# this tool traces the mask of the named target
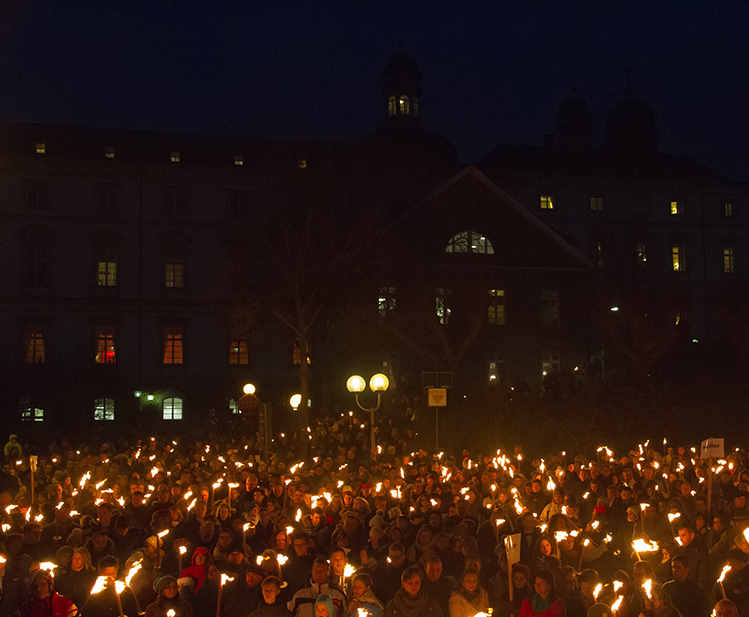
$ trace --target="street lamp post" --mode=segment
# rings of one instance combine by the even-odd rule
[[[376,459],[375,426],[375,419],[374,414],[380,408],[382,393],[388,389],[389,385],[389,380],[385,374],[377,373],[370,378],[369,385],[370,389],[377,394],[377,401],[375,406],[369,408],[362,405],[359,400],[359,394],[365,390],[366,386],[366,382],[363,377],[356,375],[349,377],[346,383],[346,387],[348,391],[354,394],[356,404],[362,411],[369,412],[370,416],[370,441],[371,455],[372,459]]]

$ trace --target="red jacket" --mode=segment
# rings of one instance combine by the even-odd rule
[[[36,599],[30,604],[29,617],[73,617],[79,614],[78,609],[74,603],[69,599],[54,591],[51,597],[43,599]]]
[[[522,602],[518,617],[562,617],[564,613],[563,606],[560,600],[554,600],[544,612],[535,612],[532,607],[530,598],[526,598]]]

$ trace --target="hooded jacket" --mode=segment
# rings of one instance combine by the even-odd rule
[[[191,565],[183,569],[179,577],[190,577],[194,579],[196,583],[194,591],[197,593],[205,582],[207,571],[207,565],[209,558],[209,552],[207,548],[200,546],[195,549],[191,558]],[[201,554],[204,555],[206,559],[206,564],[201,566],[196,565],[196,557]]]

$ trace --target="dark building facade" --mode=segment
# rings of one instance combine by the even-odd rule
[[[656,126],[648,106],[628,93],[611,113],[603,145],[593,144],[591,113],[576,94],[561,103],[554,131],[543,147],[499,146],[475,165],[461,165],[449,141],[422,128],[422,79],[416,62],[400,51],[392,56],[380,81],[384,115],[377,132],[355,141],[297,141],[199,137],[33,125],[8,126],[0,160],[1,274],[3,285],[0,337],[3,376],[2,409],[9,423],[25,421],[67,425],[92,423],[198,421],[209,408],[225,414],[236,411],[242,383],[253,380],[278,407],[298,388],[299,366],[311,358],[312,396],[322,407],[340,399],[348,372],[386,370],[401,391],[417,392],[439,373],[464,392],[520,387],[541,392],[548,378],[561,374],[590,379],[605,376],[605,320],[629,318],[647,303],[660,329],[679,328],[680,336],[702,345],[732,337],[728,316],[741,313],[746,273],[744,188],[686,160],[658,152]],[[298,212],[293,221],[304,220],[324,202],[334,202],[335,226],[350,215],[366,226],[335,233],[356,233],[366,251],[356,253],[364,276],[333,266],[337,239],[324,238],[328,263],[314,269],[314,247],[293,273],[297,278],[311,272],[322,281],[308,331],[281,309],[283,292],[295,282],[267,276],[290,239],[270,223],[279,212]],[[329,279],[341,276],[338,293]],[[263,247],[265,257],[244,249]]]

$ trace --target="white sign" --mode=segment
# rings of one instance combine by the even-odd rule
[[[428,407],[447,407],[447,388],[428,388]]]
[[[521,543],[522,533],[516,533],[505,536],[504,541],[507,558],[507,567],[511,570],[513,564],[520,562],[521,550]]]
[[[724,457],[724,438],[710,438],[701,442],[700,454],[700,458],[704,459],[713,458],[720,458]]]

